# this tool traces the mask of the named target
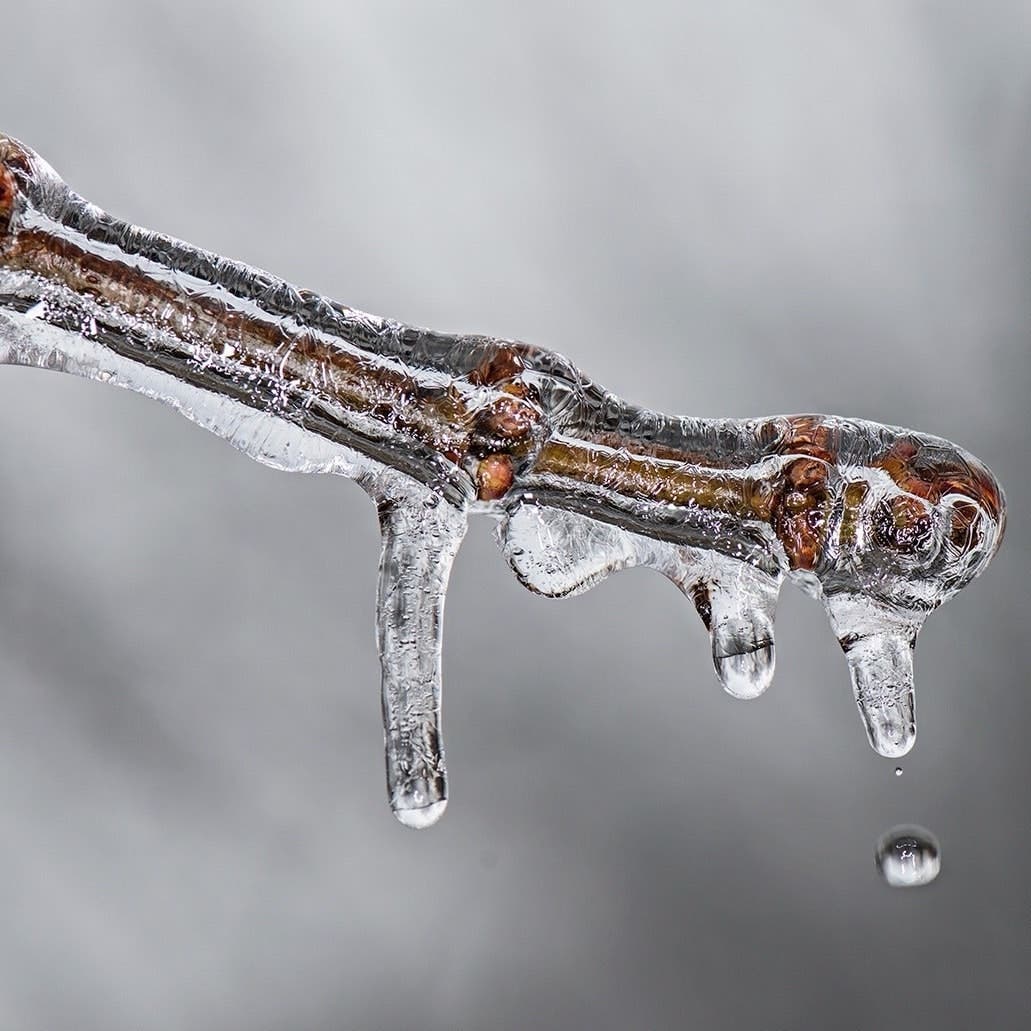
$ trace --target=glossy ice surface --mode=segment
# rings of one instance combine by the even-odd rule
[[[439,334],[358,312],[260,271],[120,221],[75,195],[40,157],[19,142],[0,136],[0,362],[55,369],[128,388],[166,402],[257,460],[284,470],[333,473],[355,479],[378,504],[383,542],[377,610],[389,795],[396,816],[410,828],[432,825],[447,805],[447,783],[440,729],[442,613],[450,568],[473,512],[498,519],[498,545],[520,581],[535,593],[558,598],[586,590],[617,570],[640,564],[663,573],[691,600],[710,633],[714,668],[726,691],[739,698],[754,698],[770,686],[775,666],[774,617],[780,586],[788,578],[822,601],[846,658],[853,689],[872,746],[883,756],[903,756],[915,742],[913,648],[926,615],[984,570],[1002,539],[1006,509],[1000,486],[983,463],[945,439],[835,415],[782,416],[738,421],[666,416],[634,406],[598,386],[557,353],[487,336]]]

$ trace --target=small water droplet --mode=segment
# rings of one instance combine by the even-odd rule
[[[895,768],[895,777],[901,777],[903,773],[903,769],[900,765]]]
[[[907,887],[927,885],[937,878],[941,867],[940,844],[930,831],[915,825],[903,825],[890,829],[878,842],[876,857],[878,869],[888,885],[894,887]]]

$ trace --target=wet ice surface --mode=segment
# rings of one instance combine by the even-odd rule
[[[30,162],[36,179],[4,179],[0,208],[8,233],[0,254],[0,362],[64,371],[140,392],[170,405],[257,460],[282,470],[331,473],[356,480],[377,503],[383,542],[377,604],[388,793],[394,813],[406,827],[425,828],[441,817],[449,796],[441,732],[442,617],[449,573],[472,513],[496,518],[498,546],[523,585],[553,599],[582,593],[622,568],[648,566],[671,580],[691,603],[709,632],[715,676],[732,697],[754,699],[771,686],[776,660],[774,621],[780,588],[787,579],[822,601],[845,656],[855,698],[871,745],[881,756],[900,757],[912,749],[916,733],[913,655],[926,615],[982,571],[1001,542],[1004,507],[999,486],[977,459],[944,440],[892,427],[831,416],[785,416],[751,420],[701,420],[650,413],[604,391],[557,354],[509,341],[431,333],[347,309],[261,272],[117,221],[71,194],[50,169]],[[19,230],[32,242],[19,251]]]
[[[912,887],[928,885],[938,877],[941,867],[941,850],[937,838],[929,831],[917,825],[901,825],[891,829],[879,840],[876,851],[877,866],[886,883],[892,887]]]

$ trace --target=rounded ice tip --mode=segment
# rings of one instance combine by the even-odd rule
[[[759,697],[769,686],[772,681],[775,667],[775,647],[771,642],[753,650],[723,655],[714,652],[713,659],[717,674],[726,692],[735,698],[747,700]]]
[[[870,744],[879,755],[888,758],[898,758],[907,754],[915,744],[916,736],[916,725],[911,719],[901,718],[896,714],[881,713],[867,714],[867,730]]]
[[[416,808],[397,808],[393,810],[394,815],[401,824],[407,827],[418,830],[427,828],[435,824],[443,814],[448,803],[445,798],[427,805]]]

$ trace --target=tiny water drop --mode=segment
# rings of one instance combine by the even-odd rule
[[[877,866],[886,883],[892,887],[910,887],[931,884],[937,877],[941,868],[940,843],[930,831],[915,825],[901,825],[893,828],[883,835],[878,844],[876,854]]]
[[[895,776],[900,778],[903,774],[903,769],[900,765],[895,768]]]

